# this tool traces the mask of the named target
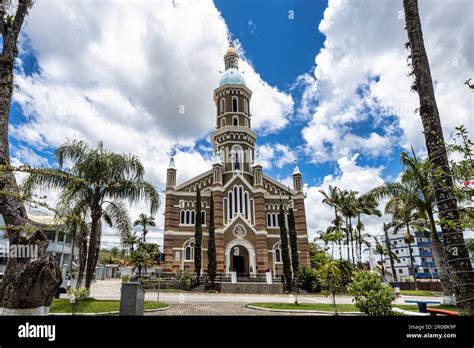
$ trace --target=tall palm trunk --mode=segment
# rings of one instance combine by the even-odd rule
[[[435,97],[428,58],[425,50],[417,0],[403,0],[406,24],[411,52],[413,69],[416,80],[416,87],[420,102],[420,114],[423,126],[428,155],[434,172],[439,176],[434,182],[438,213],[440,219],[447,259],[448,269],[451,275],[451,279],[456,298],[456,303],[463,315],[474,315],[474,274],[469,255],[459,223],[459,213],[456,200],[453,191],[453,182],[450,172],[439,114]]]
[[[91,228],[89,244],[87,259],[85,287],[88,289],[90,289],[97,262],[97,257],[98,255],[97,250],[99,246],[100,240],[101,227],[100,220],[102,216],[102,212],[99,206],[97,204],[92,212],[91,217]]]
[[[84,273],[86,265],[87,255],[87,231],[86,227],[81,224],[80,230],[79,241],[79,266],[78,277],[76,285],[76,288],[80,288],[84,277]]]
[[[348,219],[346,215],[345,219],[346,231],[346,243],[347,255],[347,259],[350,263],[350,253],[349,236],[349,230]]]
[[[351,250],[352,264],[355,265],[354,250],[354,239],[352,226],[352,222],[350,216],[349,219],[349,224],[350,238]]]
[[[385,279],[385,275],[384,260],[384,253],[382,252],[380,253],[381,259],[382,263],[381,261],[382,273],[383,279]]]
[[[43,232],[37,231],[31,235],[26,232],[28,222],[27,215],[13,172],[7,170],[0,170],[0,212],[7,227],[6,231],[11,248],[17,245],[27,246],[33,250],[37,247],[38,258],[8,258],[4,276],[0,286],[0,315],[34,314],[39,315],[47,314],[54,295],[62,281],[61,274],[53,256],[46,256],[48,241]],[[5,1],[0,2],[0,25],[3,42],[3,47],[0,59],[0,167],[8,170],[10,165],[10,157],[8,135],[10,105],[13,92],[13,64],[18,53],[17,42],[21,28],[31,3],[30,1],[20,0],[13,20],[8,20]],[[41,283],[37,280],[41,274]]]
[[[391,249],[390,241],[388,237],[388,229],[385,223],[384,222],[383,227],[384,233],[385,235],[387,250],[390,262],[392,272],[392,276],[394,283],[398,283],[398,278],[394,265],[393,255]]]
[[[436,267],[438,271],[437,273],[441,283],[444,296],[444,304],[455,305],[455,300],[453,292],[452,285],[450,281],[448,272],[446,264],[446,255],[442,244],[437,233],[436,226],[432,210],[428,208],[427,214],[429,218],[430,227],[431,231],[431,246],[433,257]]]
[[[410,259],[410,265],[413,278],[414,282],[415,290],[418,290],[417,280],[413,262],[413,257],[412,253],[411,242],[409,241],[407,242],[408,246]],[[409,224],[406,224],[407,232],[408,235],[411,236]]]

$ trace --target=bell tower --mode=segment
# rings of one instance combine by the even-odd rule
[[[214,100],[216,108],[216,126],[211,138],[215,151],[221,158],[223,169],[224,182],[229,177],[239,172],[247,176],[253,176],[252,166],[255,156],[256,134],[251,128],[251,114],[250,103],[252,92],[246,85],[244,78],[238,67],[239,60],[239,56],[230,38],[229,39],[229,46],[224,56],[224,61],[225,71],[221,73],[219,85],[214,91]]]

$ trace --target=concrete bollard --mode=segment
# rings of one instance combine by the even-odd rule
[[[121,291],[120,306],[120,310],[119,315],[124,316],[142,316],[144,312],[144,302],[145,292],[142,286],[137,282],[129,282],[127,283],[122,283]]]

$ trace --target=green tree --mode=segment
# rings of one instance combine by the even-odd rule
[[[13,71],[16,58],[19,52],[17,45],[24,20],[33,4],[33,0],[19,0],[16,6],[11,6],[9,1],[0,1],[0,23],[2,39],[2,49],[0,59],[0,214],[3,218],[6,226],[5,232],[11,246],[17,244],[39,248],[39,258],[9,258],[6,267],[0,287],[0,307],[7,308],[13,312],[21,308],[23,316],[28,314],[28,309],[32,314],[40,307],[50,308],[55,293],[61,282],[61,274],[53,257],[46,256],[48,241],[43,232],[39,230],[29,233],[30,226],[28,220],[23,198],[21,194],[11,167],[9,140],[9,121],[11,101],[14,89],[14,80]],[[37,281],[39,273],[42,277],[42,282]]]
[[[413,237],[411,234],[411,228],[413,228],[420,233],[427,234],[429,233],[426,220],[420,218],[420,214],[415,211],[415,207],[401,197],[393,197],[386,203],[385,212],[392,214],[392,222],[388,225],[393,228],[393,233],[396,234],[401,229],[406,229],[406,234],[404,237],[406,244],[407,242],[410,256],[411,271],[413,276],[416,291],[418,287],[416,279],[416,273],[413,265],[413,261],[411,244],[413,241]]]
[[[285,224],[285,220],[282,202],[280,198],[278,221],[279,219],[280,232],[281,244],[283,267],[283,272],[285,279],[285,283],[287,291],[291,292],[292,288],[292,277],[291,262],[289,254],[288,245],[288,241],[287,230]]]
[[[392,314],[392,289],[383,283],[379,274],[374,272],[361,271],[357,271],[352,278],[352,282],[347,288],[349,293],[354,296],[355,305],[360,311],[372,316],[384,316]]]
[[[329,185],[327,194],[323,189],[319,191],[324,197],[322,201],[323,203],[328,205],[334,209],[334,219],[331,226],[331,232],[337,233],[340,235],[344,234],[343,227],[343,221],[339,213],[339,208],[341,204],[341,191],[337,187]],[[339,254],[342,259],[342,237],[337,243],[339,247]],[[347,247],[349,247],[348,238],[347,240]]]
[[[383,230],[385,238],[385,244],[389,258],[393,280],[394,283],[398,283],[398,277],[394,264],[394,260],[396,260],[393,253],[391,248],[392,248],[390,240],[388,236],[388,232],[390,228],[390,224],[383,223]]]
[[[339,208],[345,220],[345,226],[344,230],[346,234],[346,241],[348,257],[348,260],[351,260],[353,264],[355,264],[354,245],[354,231],[352,225],[352,219],[357,216],[357,201],[356,196],[358,192],[351,190],[344,190],[340,192]],[[349,258],[349,249],[351,251],[351,255]]]
[[[207,253],[208,255],[208,274],[212,289],[214,289],[214,285],[216,274],[217,263],[216,258],[215,233],[214,212],[214,204],[213,195],[211,191],[210,203],[209,220],[208,229],[209,233],[208,244],[208,249]]]
[[[392,183],[386,183],[372,190],[375,197],[382,198],[398,197],[402,201],[407,202],[415,208],[421,218],[428,221],[431,234],[431,239],[433,258],[436,264],[446,301],[449,303],[453,301],[452,297],[453,292],[446,265],[446,255],[441,241],[439,237],[434,216],[435,212],[435,202],[433,182],[431,175],[431,167],[428,159],[420,162],[412,149],[412,157],[408,153],[402,152],[400,158],[404,168],[400,181]]]
[[[327,253],[323,250],[315,243],[309,243],[309,251],[310,257],[311,267],[317,270],[321,268],[321,266],[327,262],[328,258],[329,258]]]
[[[142,226],[143,229],[141,241],[144,244],[146,244],[146,236],[148,232],[148,226],[155,227],[156,225],[155,219],[153,216],[149,216],[146,214],[140,213],[138,219],[134,221],[134,226]]]
[[[142,269],[143,268],[153,263],[153,259],[151,258],[149,253],[144,249],[142,248],[138,248],[138,249],[132,252],[129,257],[129,265],[133,266],[132,272],[133,274],[137,268],[138,270],[138,277],[141,277],[141,273]]]
[[[417,0],[403,0],[405,15],[406,28],[409,40],[406,46],[411,50],[411,62],[415,82],[412,88],[418,93],[420,104],[419,112],[422,121],[427,150],[434,177],[434,189],[446,253],[449,273],[453,275],[451,279],[456,297],[457,305],[463,315],[474,315],[474,272],[464,240],[456,198],[454,194],[454,187],[445,145],[439,112],[437,106],[428,58],[425,49]]]
[[[288,218],[288,227],[289,237],[291,252],[291,258],[292,268],[295,276],[297,276],[299,265],[298,247],[297,238],[297,233],[295,225],[295,219],[293,210],[292,205],[291,194],[290,194],[288,206],[289,207]]]
[[[201,188],[197,187],[196,192],[196,209],[195,232],[195,248],[194,261],[196,276],[196,284],[199,285],[200,283],[201,266],[202,262],[201,258],[202,242],[202,229],[201,198],[200,189]]]
[[[139,245],[140,243],[140,238],[138,237],[136,232],[127,231],[129,232],[123,236],[122,235],[122,240],[121,240],[124,247],[129,247],[129,251],[131,252],[135,251],[134,250],[135,245]]]
[[[317,272],[314,268],[303,266],[299,268],[298,272],[298,276],[299,280],[301,283],[301,288],[311,293],[318,292],[321,290],[321,285],[319,281]]]
[[[323,292],[326,296],[331,296],[332,305],[333,305],[334,314],[338,315],[337,309],[336,298],[336,293],[338,289],[342,282],[342,278],[341,274],[340,265],[335,260],[331,258],[325,263],[321,267],[318,271],[318,276],[322,283],[325,289]]]
[[[382,275],[383,279],[385,279],[385,256],[389,256],[392,260],[396,260],[398,259],[397,255],[390,250],[390,252],[388,247],[381,242],[380,239],[375,236],[373,238],[375,242],[375,246],[374,244],[373,250],[376,254],[380,255]]]
[[[362,245],[370,246],[368,240],[369,235],[362,232],[365,228],[362,222],[361,217],[362,214],[369,216],[376,216],[381,217],[382,215],[378,208],[378,204],[375,198],[372,194],[368,193],[355,198],[355,211],[357,218],[357,222],[355,231],[357,236],[355,236],[358,258],[360,263],[362,263]]]
[[[136,202],[144,199],[149,202],[152,215],[157,211],[159,204],[159,195],[153,185],[143,180],[144,168],[137,157],[129,154],[118,154],[104,149],[102,141],[96,149],[83,141],[70,140],[59,146],[55,152],[55,158],[59,165],[59,169],[34,170],[27,176],[23,184],[23,188],[26,195],[31,195],[35,189],[45,190],[60,189],[59,204],[72,201],[74,206],[86,211],[91,220],[90,237],[87,259],[85,287],[89,290],[97,262],[102,230],[102,220],[117,230],[122,240],[131,230],[130,218],[124,201]],[[67,163],[71,167],[66,167]]]

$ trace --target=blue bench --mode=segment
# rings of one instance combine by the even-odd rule
[[[405,303],[416,303],[418,306],[419,312],[422,313],[428,313],[427,310],[427,305],[430,304],[442,304],[439,302],[435,301],[431,301],[413,300],[405,300]]]

